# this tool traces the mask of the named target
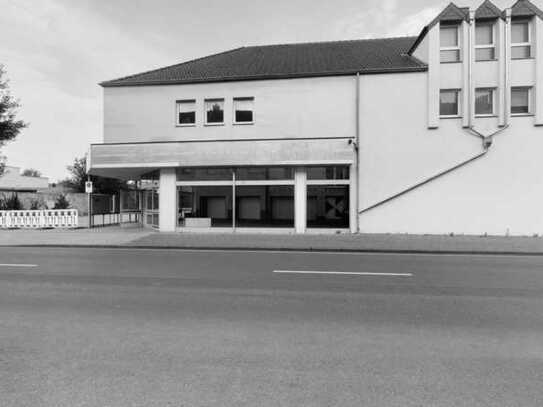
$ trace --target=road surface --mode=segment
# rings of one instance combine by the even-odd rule
[[[316,253],[58,248],[0,248],[0,405],[5,406],[337,406],[543,406],[543,257],[501,256],[353,254]]]

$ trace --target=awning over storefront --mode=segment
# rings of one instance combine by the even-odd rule
[[[335,138],[301,139],[275,139],[165,142],[92,144],[90,149],[89,170],[90,174],[124,179],[133,179],[144,173],[158,168],[177,167],[242,166],[309,165],[350,164],[354,161],[354,150],[349,138]]]

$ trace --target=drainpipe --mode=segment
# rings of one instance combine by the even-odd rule
[[[468,54],[469,61],[468,66],[468,79],[469,89],[467,90],[468,94],[469,113],[468,124],[469,128],[473,128],[474,124],[475,108],[475,102],[474,104],[475,97],[474,74],[473,76],[475,53],[474,48],[475,26],[475,11],[472,9],[469,10],[468,47],[469,47]]]
[[[355,211],[356,233],[360,232],[359,221],[359,217],[358,213],[359,209],[360,182],[360,171],[359,152],[360,130],[360,74],[361,73],[357,72],[356,77],[356,120],[355,118],[356,126],[355,141],[354,146],[356,173],[356,185],[355,206],[356,210]]]
[[[511,102],[511,93],[510,72],[511,50],[510,41],[511,43],[511,16],[512,12],[511,8],[505,10],[506,19],[505,20],[505,31],[504,35],[505,41],[504,47],[505,46],[504,54],[505,60],[505,93],[504,110],[505,108],[504,117],[504,122],[507,127],[510,122]]]

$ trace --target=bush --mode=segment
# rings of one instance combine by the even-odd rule
[[[0,210],[22,210],[23,208],[22,204],[18,197],[18,196],[15,192],[8,197],[3,196],[0,200]]]
[[[70,205],[70,203],[64,194],[59,194],[55,202],[53,210],[54,209],[69,209]]]
[[[41,203],[39,199],[32,199],[30,202],[30,210],[39,210],[43,208],[43,206],[42,201]]]

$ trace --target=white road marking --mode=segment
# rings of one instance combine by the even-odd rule
[[[350,275],[373,276],[388,276],[407,277],[411,277],[414,275],[411,273],[389,273],[367,272],[351,272],[329,271],[322,271],[300,270],[274,270],[273,273],[297,274],[319,274],[342,275]]]
[[[39,265],[35,264],[0,264],[0,267],[25,267],[27,268],[36,267]]]

